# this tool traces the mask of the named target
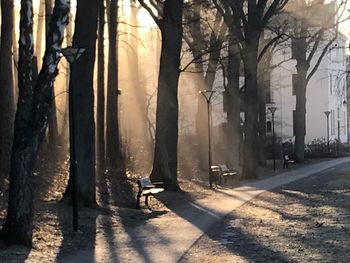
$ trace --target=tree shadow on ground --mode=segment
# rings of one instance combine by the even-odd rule
[[[0,239],[0,262],[9,262],[24,263],[28,257],[29,254],[31,250],[31,248],[27,248],[23,246],[14,246],[16,245],[9,246],[5,245]],[[13,255],[15,255],[15,259],[14,257]]]
[[[99,224],[103,231],[109,260],[113,262],[119,262],[124,260],[117,251],[127,248],[132,249],[148,263],[150,259],[148,254],[138,239],[132,238],[125,243],[125,241],[121,242],[118,236],[118,227],[130,237],[136,237],[134,231],[138,231],[137,229],[145,225],[148,220],[158,217],[166,213],[166,211],[160,210],[136,209],[136,198],[137,178],[130,179],[126,177],[125,171],[118,172],[109,171],[99,172],[99,182],[98,184],[100,196],[100,205],[107,210],[112,211],[111,215],[100,217]]]
[[[72,219],[72,207],[63,203],[59,203],[57,209],[57,214],[59,221],[59,227],[61,232],[62,238],[61,244],[56,258],[56,262],[79,262],[78,259],[71,255],[77,254],[81,254],[85,251],[88,251],[88,253],[84,254],[84,262],[95,262],[94,251],[95,247],[96,231],[96,219],[99,212],[98,210],[90,208],[85,208],[79,207],[79,223],[77,232],[73,232]]]
[[[346,249],[347,245],[341,240],[347,240],[349,232],[345,230],[349,223],[349,208],[350,195],[344,197],[344,187],[350,191],[350,179],[348,167],[344,166],[331,174],[327,173],[320,173],[314,176],[280,187],[273,191],[273,196],[264,194],[247,203],[246,214],[241,217],[238,211],[231,214],[207,233],[208,240],[205,246],[215,254],[215,249],[211,249],[212,246],[221,246],[234,255],[238,255],[249,261],[256,262],[292,262],[300,260],[310,260],[314,262],[349,262],[350,256]],[[184,255],[181,262],[185,262],[190,259],[191,254]],[[260,209],[261,218],[255,218],[255,209]],[[268,213],[269,219],[262,215],[269,211],[273,212],[274,216]],[[308,252],[307,258],[303,258],[304,250]],[[258,227],[259,232],[254,232],[253,227]],[[327,214],[321,209],[329,208]],[[241,229],[239,224],[247,224]],[[293,212],[293,204],[297,207]],[[338,226],[339,220],[343,220]],[[344,181],[349,182],[344,185]],[[282,246],[275,243],[284,244]]]

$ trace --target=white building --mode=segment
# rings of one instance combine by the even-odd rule
[[[308,84],[306,94],[306,143],[318,138],[327,138],[327,120],[325,111],[329,111],[329,132],[330,140],[338,139],[342,142],[347,142],[347,121],[346,86],[346,57],[345,50],[346,40],[344,36],[340,34],[338,38],[324,57],[315,73]],[[276,120],[276,131],[282,138],[282,140],[293,140],[293,111],[295,110],[296,102],[293,86],[293,75],[296,74],[296,61],[291,58],[291,48],[285,48],[275,53],[272,59],[272,64],[275,65],[285,61],[271,72],[271,93],[272,101],[278,109],[275,114]],[[310,71],[313,68],[322,50],[321,48],[315,55],[311,63]],[[269,112],[267,118],[269,122]]]

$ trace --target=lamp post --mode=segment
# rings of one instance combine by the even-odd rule
[[[346,109],[346,124],[344,128],[345,130],[346,128],[346,133],[345,131],[346,137],[347,147],[347,151],[349,154],[349,112],[347,102],[348,98],[345,100],[344,98],[343,105]]]
[[[208,127],[208,168],[209,182],[209,186],[212,187],[212,175],[211,171],[212,161],[211,140],[211,126],[210,128],[211,116],[210,105],[212,97],[215,92],[216,91],[210,90],[202,90],[204,91],[199,91],[200,95],[201,93],[205,99],[207,103],[207,109]]]
[[[327,152],[328,156],[330,155],[330,151],[329,140],[329,116],[331,112],[329,111],[325,111],[324,114],[326,115],[327,123]]]
[[[275,129],[274,116],[275,112],[277,109],[277,107],[273,106],[267,108],[270,110],[270,111],[272,115],[272,136],[273,152],[273,169],[275,172],[276,168],[276,164],[275,147]]]
[[[71,82],[69,90],[69,133],[70,155],[70,175],[72,182],[72,196],[73,218],[73,230],[74,232],[78,231],[78,190],[77,169],[77,165],[75,143],[75,116],[74,114],[75,112],[73,100],[74,96],[74,88]],[[85,52],[85,48],[77,47],[67,47],[63,49],[62,48],[61,52],[68,62],[71,68],[74,63],[78,60],[81,55]]]

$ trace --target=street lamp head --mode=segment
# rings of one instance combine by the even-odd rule
[[[331,112],[329,111],[325,111],[324,114],[328,117],[329,116]]]
[[[62,49],[61,52],[63,55],[67,60],[70,64],[74,63],[75,61],[79,59],[80,56],[84,53],[86,49],[81,47],[75,47],[69,46],[67,47]]]
[[[203,90],[198,92],[203,95],[208,102],[210,102],[211,98],[215,92],[214,90]]]
[[[273,115],[277,109],[277,107],[273,106],[269,107],[268,108]]]

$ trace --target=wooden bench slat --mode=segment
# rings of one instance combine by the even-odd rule
[[[161,188],[150,188],[152,189],[148,189],[143,191],[143,195],[154,194],[156,194],[165,190]]]

